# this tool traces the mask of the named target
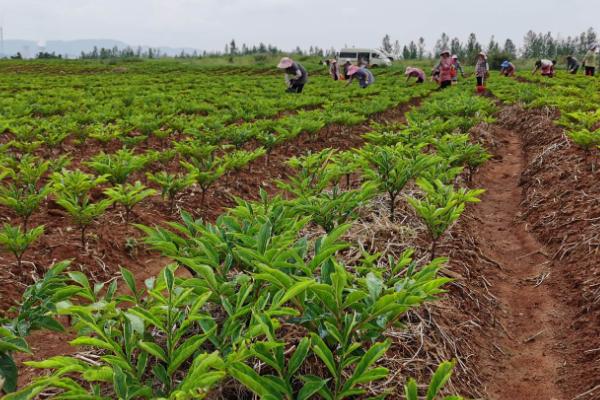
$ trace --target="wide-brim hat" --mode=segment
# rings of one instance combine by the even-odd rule
[[[355,73],[359,71],[359,67],[352,65],[348,70],[347,74],[350,76],[354,75]]]
[[[289,68],[293,65],[293,61],[291,58],[287,57],[283,57],[280,61],[277,66],[277,68],[281,69],[285,69]]]

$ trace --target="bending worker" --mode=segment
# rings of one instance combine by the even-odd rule
[[[566,57],[567,63],[567,71],[571,74],[577,74],[578,71],[580,67],[579,61],[574,57],[570,55]]]
[[[536,74],[538,70],[541,70],[541,74],[542,76],[553,77],[555,72],[554,69],[555,63],[556,65],[556,60],[552,60],[542,59],[537,61],[536,60],[534,71],[533,69],[532,74]]]
[[[287,57],[283,57],[280,61],[277,67],[285,71],[285,79],[287,86],[287,92],[294,93],[301,93],[305,84],[307,83],[308,79],[308,74],[305,68],[300,64]]]
[[[508,77],[512,77],[515,75],[516,69],[513,63],[507,60],[504,60],[501,65],[500,74],[505,76]]]
[[[375,79],[371,71],[366,68],[360,68],[356,66],[352,65],[348,70],[349,79],[346,85],[347,86],[351,84],[355,78],[358,79],[360,87],[364,89],[374,83]]]
[[[425,75],[424,71],[418,68],[411,67],[407,67],[405,73],[406,78],[407,76],[407,83],[412,77],[416,78],[416,83],[424,83],[425,79]]]

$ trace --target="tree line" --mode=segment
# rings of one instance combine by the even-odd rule
[[[493,35],[485,46],[480,43],[475,33],[471,33],[465,43],[456,37],[452,38],[446,33],[442,33],[440,37],[435,43],[432,52],[427,52],[425,41],[423,37],[402,46],[398,40],[392,41],[390,35],[385,35],[382,41],[381,49],[397,59],[413,60],[436,57],[445,49],[450,50],[452,54],[458,55],[460,59],[469,63],[474,62],[480,52],[485,51],[491,64],[499,64],[505,59],[515,60],[519,58],[528,59],[539,59],[543,58],[554,59],[565,57],[569,55],[582,56],[592,45],[597,43],[598,37],[593,27],[576,36],[554,37],[551,32],[543,33],[537,33],[531,30],[525,34],[522,47],[518,48],[513,40],[509,38],[502,43],[498,42]]]

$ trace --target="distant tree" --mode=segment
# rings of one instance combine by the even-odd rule
[[[267,48],[265,44],[261,42],[259,45],[258,50],[259,53],[265,53],[267,52]]]
[[[238,51],[236,43],[234,39],[232,39],[229,45],[229,52],[232,56],[233,55],[237,54]]]
[[[418,48],[414,41],[411,41],[409,45],[410,55],[410,59],[414,59],[413,60],[418,58]]]
[[[449,50],[449,44],[450,40],[449,36],[445,33],[442,33],[441,37],[436,42],[434,49],[434,56],[437,57],[441,54],[441,52],[445,50]]]
[[[403,59],[407,60],[411,59],[411,53],[408,47],[405,45],[403,48],[402,55]]]
[[[504,42],[503,52],[508,55],[510,59],[516,59],[517,57],[517,50],[516,46],[512,40],[510,39],[506,39],[505,44]]]
[[[395,59],[399,59],[402,54],[402,51],[400,43],[398,40],[395,40],[393,47],[392,53]]]
[[[19,52],[17,52],[16,55],[10,57],[11,59],[16,60],[22,60],[23,58],[21,53]]]
[[[421,36],[418,40],[418,59],[421,60],[424,58],[425,54],[425,39],[422,37]]]
[[[386,34],[382,40],[382,50],[386,52],[387,53],[391,53],[393,49],[391,42],[391,38],[390,38],[389,34]]]
[[[36,56],[37,59],[62,59],[62,55],[56,55],[55,52],[50,53],[48,52],[39,52]]]
[[[557,47],[556,42],[552,36],[551,32],[548,32],[544,35],[543,40],[543,56],[550,59],[556,59],[557,57]]]
[[[460,59],[464,58],[464,51],[463,46],[459,39],[455,37],[451,40],[450,45],[450,49],[452,53],[453,54],[457,55]]]
[[[482,50],[480,43],[478,42],[475,34],[471,33],[467,41],[465,52],[465,57],[467,61],[471,63],[475,63],[477,56]]]

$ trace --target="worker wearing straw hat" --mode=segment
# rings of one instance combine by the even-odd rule
[[[300,64],[287,57],[283,57],[277,66],[279,69],[283,69],[285,72],[285,79],[287,86],[287,92],[294,93],[302,93],[304,86],[308,80],[308,74],[305,68]]]
[[[477,92],[482,93],[485,91],[485,81],[489,75],[489,65],[487,61],[487,55],[481,51],[478,56],[477,62],[475,68],[475,72],[477,88]]]
[[[441,88],[445,88],[451,86],[452,82],[452,78],[453,62],[450,56],[450,51],[445,50],[440,53],[440,59],[439,63],[437,67],[439,71],[439,80]]]
[[[354,79],[357,79],[361,88],[366,88],[374,83],[375,79],[371,71],[366,68],[360,68],[353,65],[349,67],[348,72],[349,79],[346,85],[350,85]]]
[[[424,71],[418,68],[412,67],[407,67],[405,71],[405,75],[407,78],[407,83],[412,77],[416,78],[416,83],[424,83],[425,79],[425,75]]]

